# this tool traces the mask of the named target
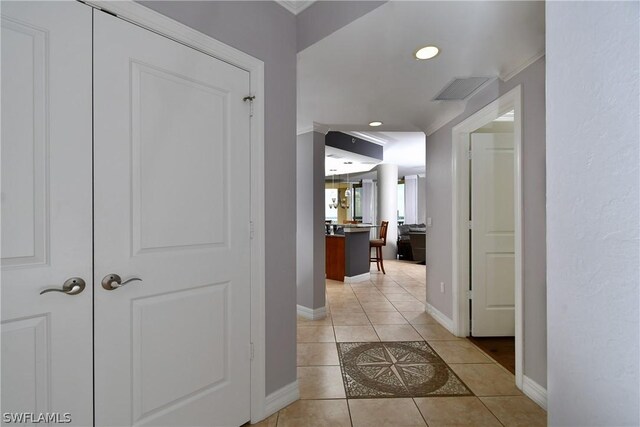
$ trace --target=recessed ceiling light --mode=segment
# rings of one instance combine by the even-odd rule
[[[380,121],[373,121],[369,123],[369,126],[373,127],[377,127],[382,125],[384,123]]]
[[[434,57],[439,53],[439,49],[435,46],[426,46],[417,50],[414,54],[417,59],[422,60],[426,59],[430,59]]]

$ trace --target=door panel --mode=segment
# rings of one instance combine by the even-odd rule
[[[2,412],[70,413],[72,425],[90,425],[92,421],[92,276],[91,65],[91,7],[75,2],[2,2],[2,269]],[[84,291],[76,295],[53,292],[40,295],[40,291],[51,287],[60,288],[69,277],[80,277],[88,283]]]
[[[96,287],[95,308],[96,421],[97,425],[240,425],[249,420],[250,326],[249,226],[250,196],[249,106],[241,101],[250,91],[248,73],[197,51],[98,11],[94,14],[95,214],[95,280],[99,283],[111,273],[142,279],[113,290]]]
[[[512,133],[473,133],[471,137],[472,164],[471,169],[471,215],[473,227],[471,233],[472,262],[471,277],[473,293],[472,304],[472,336],[513,336],[515,332],[515,298],[514,195],[514,146]]]

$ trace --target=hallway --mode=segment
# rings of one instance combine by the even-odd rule
[[[472,344],[451,334],[424,311],[425,289],[425,266],[399,261],[385,261],[386,275],[372,271],[372,280],[351,285],[327,280],[328,316],[315,322],[298,317],[298,376],[300,391],[300,400],[283,409],[258,425],[267,426],[431,426],[458,425],[481,426],[546,426],[546,412],[515,388],[513,375],[485,355]],[[402,397],[390,399],[347,399],[349,391],[345,390],[337,347],[341,342],[379,342],[426,341],[454,372],[453,379],[459,378],[472,392],[460,397]]]

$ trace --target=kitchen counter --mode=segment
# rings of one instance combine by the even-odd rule
[[[338,224],[334,226],[343,228],[344,234],[336,234],[326,235],[326,277],[333,280],[342,281],[348,283],[366,280],[370,279],[370,265],[369,232],[372,226],[365,224]]]

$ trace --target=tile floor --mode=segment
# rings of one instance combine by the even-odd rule
[[[424,312],[425,288],[425,266],[399,261],[385,261],[386,276],[374,270],[370,281],[350,285],[335,281],[327,280],[327,318],[315,322],[298,317],[298,339],[297,350],[300,399],[257,425],[270,427],[361,426],[522,426],[533,427],[546,425],[546,412],[519,391],[515,386],[513,375],[488,357],[473,344],[450,333]],[[372,399],[346,399],[335,342],[412,341],[425,339],[476,396]]]

